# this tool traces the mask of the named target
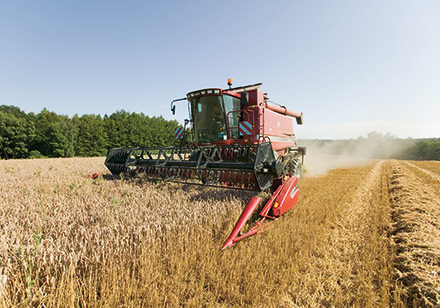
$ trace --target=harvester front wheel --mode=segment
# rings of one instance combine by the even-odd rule
[[[288,160],[286,164],[285,163],[284,174],[288,174],[292,176],[296,176],[300,181],[302,174],[302,166],[301,161],[299,157],[295,156]]]

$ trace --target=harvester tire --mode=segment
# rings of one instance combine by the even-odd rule
[[[300,158],[297,156],[293,156],[295,157],[290,158],[287,162],[284,169],[284,174],[298,177],[299,181],[301,179],[302,173],[302,164]]]

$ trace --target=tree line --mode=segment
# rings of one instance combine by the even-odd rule
[[[150,117],[142,113],[130,113],[123,110],[117,111],[109,115],[102,115],[86,114],[81,116],[75,115],[71,117],[57,114],[44,109],[38,114],[25,112],[14,106],[0,105],[0,158],[5,159],[54,157],[91,156],[105,156],[109,148],[116,147],[130,147],[134,146],[157,147],[176,144],[174,136],[174,129],[179,126],[178,122],[166,120],[161,116],[157,117]]]

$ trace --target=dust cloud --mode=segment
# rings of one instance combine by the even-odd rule
[[[408,142],[402,139],[398,139],[388,134],[384,136],[381,133],[368,133],[368,138],[360,137],[356,139],[340,140],[298,140],[298,145],[302,147],[306,147],[307,151],[304,160],[304,175],[309,177],[318,176],[324,174],[330,170],[338,168],[360,166],[368,164],[380,159],[400,158],[408,147]]]
[[[316,152],[312,152],[314,153],[309,155],[305,158],[304,167],[304,175],[307,177],[312,177],[319,176],[324,174],[330,170],[340,168],[364,165],[374,161],[374,159],[363,158],[353,157],[348,155],[346,156],[342,155],[320,154]]]

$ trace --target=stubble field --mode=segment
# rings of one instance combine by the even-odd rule
[[[101,158],[74,158],[70,159],[13,160],[0,162],[0,307],[375,307],[440,306],[440,162],[375,161],[365,165],[331,170],[318,176],[306,175],[300,183],[300,198],[297,206],[277,221],[274,229],[245,241],[224,251],[220,249],[251,193],[169,183],[156,183],[134,179],[116,180],[110,177]],[[95,171],[101,175],[95,180],[88,179]]]

